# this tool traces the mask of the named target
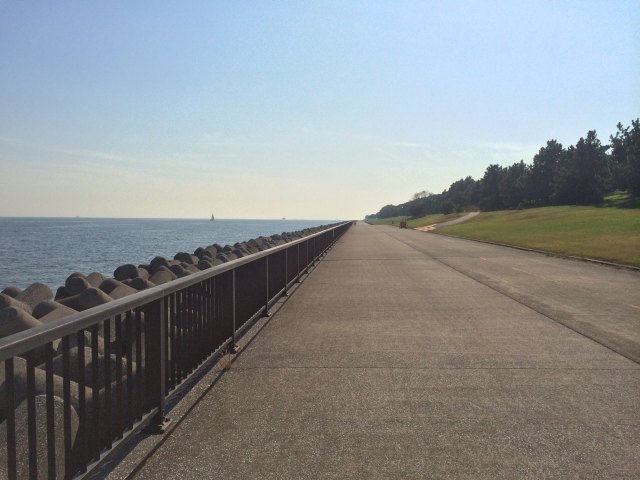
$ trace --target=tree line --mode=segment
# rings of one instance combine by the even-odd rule
[[[609,144],[603,144],[598,137],[595,130],[590,131],[575,144],[566,148],[555,140],[549,140],[533,158],[529,165],[522,160],[506,167],[495,164],[489,165],[481,179],[475,180],[470,176],[453,182],[448,189],[437,195],[426,191],[415,193],[410,201],[397,205],[387,205],[366,218],[385,218],[397,216],[417,217],[435,213],[450,213],[480,209],[484,211],[528,208],[555,205],[584,205],[602,202],[605,194],[617,190],[627,191],[636,197],[640,197],[640,119],[630,121],[632,125],[625,127],[619,122],[615,135],[611,135]]]

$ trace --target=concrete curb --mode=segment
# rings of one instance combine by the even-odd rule
[[[559,253],[540,250],[524,247],[508,244],[478,239],[456,236],[440,232],[430,231],[426,233],[433,233],[444,236],[465,240],[505,247],[516,249],[529,252],[542,254],[555,257],[575,260],[597,264],[627,270],[640,272],[640,267],[601,260],[578,256],[567,255]]]

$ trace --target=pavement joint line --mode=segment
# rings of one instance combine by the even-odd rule
[[[609,371],[613,372],[624,371],[638,371],[640,368],[598,368],[564,367],[418,367],[410,366],[406,367],[374,366],[360,367],[354,366],[350,367],[334,366],[274,366],[266,367],[256,366],[254,367],[234,367],[234,372],[257,370],[391,370],[434,371],[439,370],[443,371],[454,370],[468,370],[472,371],[479,370],[485,371],[494,370],[538,370],[542,371],[546,370],[553,371]]]
[[[627,359],[635,363],[640,365],[640,362],[630,356],[624,352],[619,351],[615,348],[604,343],[592,336],[578,330],[557,319],[556,319],[507,293],[487,283],[481,281],[469,274],[458,269],[438,258],[432,256],[425,252],[419,250],[410,244],[383,231],[381,232],[386,235],[404,244],[410,248],[440,263],[462,275],[475,281],[529,309],[554,322],[570,330]],[[508,245],[492,244],[499,246],[511,247]],[[458,238],[456,237],[450,236],[450,238]],[[482,242],[485,243],[493,243],[491,242]],[[518,247],[514,248],[523,249]]]
[[[394,258],[346,258],[344,259],[328,259],[325,261],[330,262],[342,262],[363,261],[392,261],[396,262],[402,259]]]

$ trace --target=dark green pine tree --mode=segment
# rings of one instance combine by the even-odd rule
[[[588,132],[587,137],[579,139],[575,146],[569,147],[559,164],[554,177],[554,191],[553,198],[555,204],[589,204],[601,202],[606,191],[609,174],[607,151],[608,146],[602,145],[594,129]]]
[[[528,175],[529,168],[522,159],[521,161],[503,169],[499,187],[501,203],[506,208],[511,209],[522,208],[525,200],[526,186],[526,182]]]
[[[534,156],[532,165],[527,178],[527,198],[532,205],[539,206],[550,205],[553,192],[554,177],[565,152],[562,144],[554,140],[548,140],[545,147],[540,148],[539,152]]]
[[[481,182],[481,209],[489,211],[498,210],[502,207],[500,195],[500,183],[502,175],[502,167],[496,164],[490,164],[487,168]]]
[[[623,128],[621,123],[617,124],[618,131],[615,136],[610,137],[612,150],[611,157],[612,181],[614,189],[627,190],[636,196],[640,196],[640,119],[632,120],[630,127]]]

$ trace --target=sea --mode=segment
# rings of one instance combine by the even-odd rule
[[[0,290],[11,284],[23,288],[35,282],[45,283],[54,291],[63,284],[70,274],[77,271],[86,274],[96,271],[111,277],[118,266],[129,263],[137,265],[147,263],[156,256],[171,258],[178,252],[193,253],[195,249],[217,243],[224,246],[258,237],[295,231],[337,222],[337,220],[252,220],[219,219],[214,220],[182,219],[128,219],[106,218],[34,218],[0,217]]]

